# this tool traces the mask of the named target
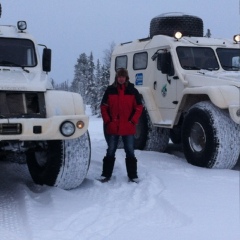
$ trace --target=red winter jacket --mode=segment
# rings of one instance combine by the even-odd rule
[[[103,120],[106,127],[106,133],[114,135],[132,135],[136,133],[136,125],[138,122],[138,120],[141,115],[143,107],[140,95],[138,91],[132,83],[128,82],[127,86],[118,84],[117,87],[115,84],[108,86],[103,97],[101,104],[101,111]]]

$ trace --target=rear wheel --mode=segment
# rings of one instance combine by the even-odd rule
[[[144,149],[145,150],[149,151],[153,151],[164,152],[168,146],[170,134],[170,130],[166,128],[154,127],[151,121],[149,114],[146,111],[147,115],[147,118],[148,130],[146,143]]]
[[[148,131],[148,126],[147,113],[145,109],[145,107],[142,112],[141,117],[139,119],[138,123],[136,127],[135,142],[135,149],[143,150],[145,146],[147,141]]]
[[[51,186],[55,186],[64,189],[70,189],[78,187],[82,182],[85,178],[87,174],[90,162],[91,154],[91,149],[89,133],[87,132],[83,135],[75,139],[65,140],[55,140],[42,142],[38,145],[42,145],[40,149],[35,151],[29,150],[26,155],[29,171],[35,183],[43,185],[44,184]]]
[[[170,130],[170,138],[172,142],[172,143],[176,144],[180,144],[182,142],[181,135],[181,127],[179,127],[177,126]]]
[[[213,168],[231,169],[237,163],[240,151],[240,126],[231,120],[227,111],[218,108],[209,102],[201,102],[194,105],[189,111],[184,120],[182,137],[184,154],[188,162],[194,165],[202,167]]]

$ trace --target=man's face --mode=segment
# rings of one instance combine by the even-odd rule
[[[118,75],[117,80],[119,84],[124,84],[126,81],[126,77],[124,76],[119,76]]]

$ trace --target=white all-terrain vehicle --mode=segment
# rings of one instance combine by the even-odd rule
[[[45,47],[41,57],[38,51],[38,45],[32,37],[26,31],[26,21],[19,21],[17,27],[9,25],[6,26],[0,25],[0,158],[14,158],[14,161],[21,162],[23,158],[26,159],[29,171],[35,183],[59,187],[65,189],[69,189],[74,188],[80,185],[86,176],[90,164],[91,150],[88,128],[89,119],[85,114],[85,108],[81,96],[76,93],[60,91],[54,90],[47,73],[51,71],[51,50]]]
[[[148,38],[140,39],[117,46],[113,52],[111,66],[111,82],[114,81],[115,70],[121,67],[128,68],[130,78],[141,94],[145,108],[139,123],[136,138],[136,148],[149,150],[164,151],[169,143],[169,138],[175,143],[182,143],[184,153],[187,161],[193,165],[210,168],[232,168],[238,160],[240,152],[240,35],[235,35],[233,39],[221,39],[211,38],[208,31],[208,36],[203,36],[203,22],[201,18],[181,13],[166,13],[152,19],[150,25],[150,34]]]

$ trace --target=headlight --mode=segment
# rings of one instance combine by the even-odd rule
[[[61,134],[67,137],[68,137],[73,135],[75,131],[75,127],[73,123],[69,121],[65,121],[67,122],[63,122],[60,127],[60,130]]]
[[[18,29],[22,31],[27,29],[27,25],[26,21],[18,21],[17,24]]]
[[[84,126],[85,125],[83,121],[78,121],[76,124],[76,125],[78,129],[82,129]]]
[[[182,33],[181,32],[177,32],[174,34],[174,38],[178,40],[182,38]]]
[[[240,110],[239,108],[236,112],[236,114],[239,118],[240,116]]]
[[[236,34],[238,35],[234,35],[233,39],[236,43],[240,43],[240,34]]]

